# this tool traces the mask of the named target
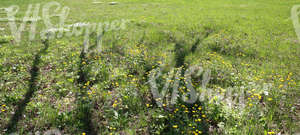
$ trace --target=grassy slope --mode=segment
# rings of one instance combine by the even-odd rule
[[[37,54],[44,47],[40,40],[30,43],[25,38],[20,47],[6,43],[0,49],[1,74],[0,85],[1,89],[0,98],[0,104],[6,105],[0,116],[1,133],[13,116],[10,112],[15,112],[17,107],[21,108],[19,102],[28,93],[28,104],[17,118],[19,132],[24,133],[31,131],[42,131],[52,127],[60,128],[67,133],[93,132],[94,128],[103,133],[114,132],[136,132],[140,134],[148,133],[150,131],[175,132],[163,124],[168,122],[154,120],[156,113],[160,114],[162,110],[156,107],[147,108],[145,104],[151,104],[151,95],[148,87],[144,85],[145,81],[143,74],[162,60],[169,68],[175,66],[174,42],[169,40],[175,38],[175,43],[182,43],[181,48],[189,48],[197,36],[202,36],[205,32],[210,31],[209,36],[203,40],[201,46],[197,48],[196,53],[188,53],[184,61],[190,65],[197,64],[205,60],[208,52],[216,51],[218,56],[222,57],[222,61],[233,65],[233,69],[220,68],[215,70],[241,72],[242,81],[250,75],[254,78],[261,78],[263,82],[272,82],[276,88],[279,84],[276,80],[286,77],[288,72],[294,72],[293,79],[299,82],[299,62],[300,50],[290,17],[290,10],[292,6],[300,2],[296,0],[292,1],[272,0],[267,1],[259,0],[217,0],[213,1],[207,0],[191,0],[187,1],[177,0],[120,0],[118,5],[111,6],[104,4],[92,4],[92,1],[74,0],[58,1],[72,9],[67,23],[84,22],[100,22],[118,19],[131,19],[127,29],[121,31],[108,33],[104,39],[104,44],[107,50],[103,54],[94,56],[80,57],[82,39],[78,37],[57,39],[50,42],[50,46],[45,53],[41,53],[41,58]],[[270,109],[257,121],[254,113],[249,110],[249,114],[240,118],[239,127],[232,127],[236,123],[227,119],[215,119],[216,115],[208,113],[210,124],[214,126],[214,122],[227,121],[225,128],[222,132],[240,134],[250,133],[261,134],[265,131],[288,132],[293,129],[289,124],[294,123],[295,119],[291,112],[282,112],[277,110],[291,110],[294,100],[284,100],[280,102],[270,102],[270,108],[257,107],[258,110]],[[0,0],[1,7],[6,7],[15,4],[21,6],[21,10],[25,11],[27,5],[31,3],[40,3],[39,0],[18,1]],[[286,88],[289,90],[288,97],[295,97],[296,86]],[[81,86],[98,77],[102,78],[86,88]],[[115,109],[111,108],[112,104],[120,99],[122,100],[119,108]],[[129,53],[146,49],[147,55],[133,54]],[[119,118],[113,117],[115,110],[120,114]],[[160,128],[153,126],[155,122],[162,124]],[[260,131],[250,131],[247,129],[256,127]],[[0,27],[8,27],[4,22],[0,22]],[[227,83],[223,82],[217,86],[226,87]],[[2,34],[10,35],[8,31],[0,32]],[[122,75],[133,75],[134,77],[122,77]],[[134,96],[129,100],[123,96]],[[95,92],[91,95],[86,93],[86,91]],[[216,63],[209,68],[213,68],[220,63]],[[240,63],[247,63],[251,66],[245,66]],[[115,77],[107,73],[114,72]],[[247,122],[249,116],[254,118]],[[89,64],[82,66],[83,61]],[[267,77],[273,75],[273,80]],[[131,85],[137,88],[131,90]],[[245,56],[239,56],[241,52]],[[91,119],[86,118],[93,115]],[[115,130],[108,127],[117,128]]]

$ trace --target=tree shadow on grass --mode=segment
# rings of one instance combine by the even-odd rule
[[[89,100],[87,93],[88,89],[91,87],[94,82],[95,81],[90,82],[88,79],[88,71],[85,67],[86,63],[88,63],[88,59],[86,58],[86,54],[83,50],[80,55],[79,68],[77,84],[78,85],[80,89],[78,93],[76,94],[77,106],[77,110],[75,110],[77,122],[78,122],[80,130],[81,130],[87,134],[91,135],[95,135],[98,133],[97,132],[92,122],[92,115],[91,108],[92,110],[92,105]]]
[[[175,46],[174,50],[175,54],[175,63],[176,61],[175,66],[177,68],[186,66],[185,65],[185,57],[189,55],[191,53],[195,53],[195,52],[200,44],[201,44],[204,39],[208,37],[211,32],[209,31],[210,32],[205,32],[204,36],[200,37],[197,37],[195,41],[192,45],[190,49],[188,50],[184,48],[185,42],[181,41],[175,41]]]
[[[188,53],[183,47],[183,44],[181,43],[176,43],[175,46],[175,50],[174,48],[175,54],[175,63],[176,61],[175,67],[178,68],[182,66],[184,66],[185,61],[185,57],[189,54]]]
[[[27,105],[30,101],[34,93],[37,89],[37,78],[39,75],[39,68],[38,66],[41,60],[41,55],[46,54],[49,46],[49,42],[50,41],[46,40],[42,42],[44,44],[44,48],[36,54],[30,72],[31,77],[29,81],[28,87],[29,87],[25,95],[25,98],[18,103],[16,111],[10,120],[6,128],[7,130],[6,134],[7,133],[11,133],[16,131],[18,121],[20,120],[25,109]]]

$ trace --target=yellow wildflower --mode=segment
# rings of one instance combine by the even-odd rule
[[[272,131],[267,133],[270,135],[274,134],[276,133]]]
[[[259,96],[257,97],[260,99],[263,97]]]

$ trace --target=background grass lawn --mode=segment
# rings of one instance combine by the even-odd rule
[[[292,7],[300,3],[300,0],[169,0],[118,0],[116,5],[111,5],[108,0],[104,0],[97,2],[90,0],[55,0],[62,5],[70,8],[70,13],[65,23],[72,24],[80,22],[101,23],[124,20],[128,21],[123,29],[104,32],[102,40],[102,53],[82,53],[84,37],[80,36],[65,37],[46,40],[41,40],[38,35],[34,41],[29,41],[28,36],[30,26],[28,22],[21,41],[17,46],[6,20],[0,21],[0,40],[0,134],[7,134],[11,133],[24,134],[39,132],[43,133],[50,129],[57,129],[64,134],[171,134],[230,134],[243,135],[250,134],[255,135],[266,134],[294,134],[300,131],[300,102],[299,98],[300,74],[300,46],[290,17]],[[163,106],[159,107],[153,97],[149,83],[149,74],[158,67],[163,68],[161,80],[157,82],[160,90],[167,82],[163,79],[168,78],[168,72],[173,71],[185,70],[194,65],[200,65],[205,70],[211,70],[211,78],[206,87],[213,93],[213,97],[190,104],[179,100],[174,106],[167,100],[163,100]],[[17,5],[21,8],[16,17],[23,19],[29,4],[47,4],[51,0],[0,0],[0,8],[6,8],[13,5]],[[226,93],[229,89],[233,93],[232,100],[242,97],[244,107],[237,103],[232,107],[214,93]],[[192,81],[195,91],[202,94],[201,80],[203,76],[192,75]],[[180,76],[179,97],[190,90],[183,85],[187,78]],[[90,38],[90,45],[95,47],[96,33],[91,33]],[[44,22],[40,20],[37,27],[37,32],[45,29]],[[6,18],[6,13],[2,10],[0,14],[0,18]],[[52,23],[57,23],[59,18],[55,18]],[[38,15],[42,17],[42,6]],[[177,79],[172,77],[170,83]],[[23,22],[17,20],[17,25]]]

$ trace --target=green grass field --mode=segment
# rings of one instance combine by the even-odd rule
[[[157,0],[117,0],[115,5],[106,0],[99,1],[87,0],[55,0],[62,5],[70,8],[70,12],[65,22],[68,26],[79,22],[111,24],[115,21],[126,21],[121,29],[103,31],[101,52],[84,53],[84,35],[76,36],[69,36],[65,34],[60,38],[41,39],[38,33],[34,40],[29,40],[30,32],[30,21],[24,25],[25,29],[22,33],[20,43],[15,38],[15,33],[10,30],[10,20],[0,19],[0,134],[41,134],[54,129],[62,134],[81,135],[136,135],[158,134],[167,135],[187,134],[242,135],[295,135],[300,132],[300,42],[296,35],[291,16],[291,10],[294,5],[300,4],[300,0]],[[20,6],[19,11],[16,15],[16,25],[20,27],[29,4],[40,4],[39,15],[42,19],[37,22],[36,32],[45,30],[42,11],[50,0],[0,0],[0,8],[7,8],[13,5]],[[153,83],[150,82],[152,73],[158,68],[162,68],[161,75],[156,82],[159,92],[170,83],[165,99],[156,99],[153,95]],[[194,91],[201,95],[207,91],[213,94],[191,104],[180,98],[191,91],[191,87],[185,86],[190,82]],[[201,67],[206,71],[210,71],[210,78],[205,88],[202,84],[206,75],[192,74],[190,80],[184,74],[186,70],[196,65]],[[96,50],[97,32],[90,32],[89,37],[90,50]],[[176,82],[179,90],[175,105],[170,102]],[[6,18],[6,11],[0,9],[0,18]],[[59,17],[52,17],[52,24],[58,24]],[[172,72],[176,72],[180,75],[176,77],[170,76]],[[228,105],[230,99],[234,101],[232,106]],[[53,8],[49,14],[55,13]]]

